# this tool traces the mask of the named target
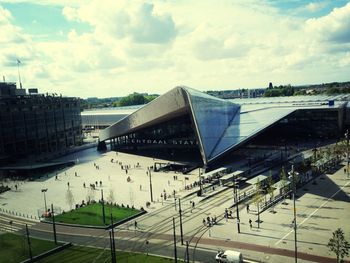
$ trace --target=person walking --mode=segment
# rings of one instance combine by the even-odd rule
[[[249,221],[250,229],[252,229],[252,220],[250,218]]]
[[[250,208],[248,203],[246,206],[247,213],[251,212],[250,211]]]
[[[136,230],[138,228],[136,219],[134,223],[135,229]]]

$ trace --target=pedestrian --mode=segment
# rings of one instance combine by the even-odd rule
[[[75,172],[75,177],[77,177],[77,172]]]
[[[246,207],[247,213],[251,212],[250,211],[249,204],[247,204]]]
[[[69,182],[67,182],[67,185],[69,189]]]
[[[204,227],[206,225],[206,221],[204,217],[203,220],[203,222],[202,220]]]
[[[16,183],[15,186],[16,192],[18,187]]]
[[[100,187],[102,187],[102,181],[100,181]]]
[[[346,168],[344,168],[344,174],[346,174]]]
[[[142,190],[142,186],[141,183],[139,189],[140,187],[140,192]]]
[[[58,176],[56,174],[55,179],[56,180],[58,180]]]
[[[252,229],[252,220],[250,218],[249,221],[250,229]]]
[[[85,189],[86,187],[85,182],[84,181],[83,186]]]
[[[192,206],[193,210],[195,207],[195,203],[196,202],[192,201]]]
[[[136,219],[134,223],[135,229],[136,230],[138,228]]]

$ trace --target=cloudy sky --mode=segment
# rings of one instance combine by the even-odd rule
[[[112,0],[1,0],[0,5],[0,53],[1,75],[5,76],[6,81],[18,82],[17,59],[21,60],[20,71],[24,88],[38,87],[41,92],[56,92],[68,96],[99,97],[123,96],[132,92],[163,93],[178,85],[184,85],[200,90],[251,88],[267,87],[268,83],[297,85],[350,80],[350,1],[340,0],[308,1],[302,0],[204,0],[200,1],[178,0],[132,1]]]

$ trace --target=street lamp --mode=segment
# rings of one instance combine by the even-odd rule
[[[347,143],[347,150],[346,148],[347,152],[347,177],[349,177],[349,131],[347,130],[345,134],[345,136]]]
[[[46,194],[45,193],[47,192],[48,188],[44,188],[46,189],[41,189],[41,191],[44,195],[44,202],[45,208],[45,212],[47,212],[47,207],[46,198]]]
[[[298,259],[297,252],[297,229],[296,212],[296,205],[295,201],[296,197],[295,198],[296,192],[296,180],[295,175],[294,166],[292,163],[292,169],[291,174],[292,172],[292,180],[293,186],[292,184],[293,190],[293,209],[294,221],[293,219],[294,227],[294,242],[295,250],[294,249],[295,256],[294,254],[295,259],[295,263],[297,263],[297,257]]]
[[[239,183],[235,180],[237,179],[235,175],[234,180],[234,186],[233,184],[234,190],[234,196],[236,208],[237,224],[237,228],[239,234],[240,232],[240,221],[238,205],[239,201],[238,191],[239,187]]]
[[[150,188],[150,194],[151,202],[153,202],[153,197],[152,184],[152,180],[151,175],[152,177],[151,172],[151,168],[148,169],[149,174]]]

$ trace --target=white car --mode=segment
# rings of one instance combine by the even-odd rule
[[[218,253],[215,258],[217,262],[224,263],[243,263],[243,256],[241,252],[229,250],[225,250],[227,251],[218,252]]]

